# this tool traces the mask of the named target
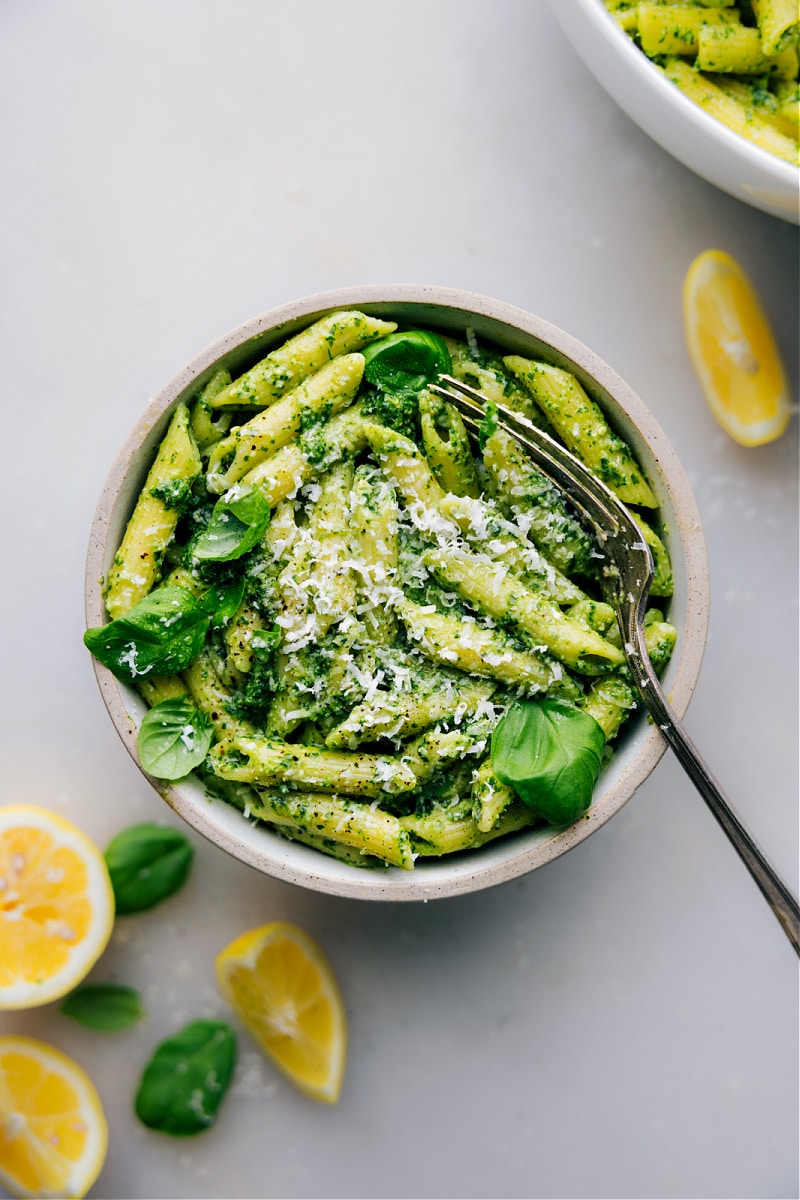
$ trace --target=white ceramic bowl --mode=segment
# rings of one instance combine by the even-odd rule
[[[667,438],[645,405],[601,359],[561,330],[517,308],[478,295],[438,287],[398,285],[359,287],[307,297],[252,319],[221,338],[185,367],[152,401],[124,445],[107,479],[91,528],[86,577],[86,618],[91,628],[107,621],[99,581],[107,572],[172,409],[181,399],[189,399],[221,364],[237,375],[274,346],[330,310],[357,308],[402,322],[463,334],[466,328],[510,353],[541,357],[572,370],[602,406],[614,428],[632,445],[657,494],[674,569],[675,591],[668,615],[679,631],[676,649],[663,681],[679,717],[685,713],[699,673],[707,632],[708,594],[707,558],[697,508],[685,474]],[[153,786],[188,824],[228,853],[269,875],[327,893],[376,900],[423,900],[475,891],[527,873],[576,846],[615,814],[653,770],[666,749],[661,734],[641,715],[631,721],[616,744],[616,752],[598,781],[591,809],[573,826],[557,833],[547,829],[525,831],[461,856],[418,860],[414,871],[361,869],[340,862],[247,821],[239,811],[223,802],[210,800],[201,785],[191,778],[171,786],[149,779]],[[136,728],[146,709],[140,697],[93,658],[97,680],[109,714],[129,753],[137,763]]]
[[[550,0],[551,10],[573,46],[600,83],[623,110],[665,150],[704,179],[746,203],[778,217],[800,224],[800,170],[737,135],[685,96],[669,82],[613,20],[600,0]]]

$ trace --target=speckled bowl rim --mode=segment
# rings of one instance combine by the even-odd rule
[[[613,424],[632,442],[661,504],[677,584],[669,614],[679,627],[679,641],[663,681],[677,716],[684,716],[698,678],[707,638],[709,599],[708,561],[698,510],[686,475],[665,434],[643,402],[605,362],[570,335],[541,318],[504,302],[466,291],[437,286],[400,284],[355,286],[306,296],[250,319],[215,341],[183,368],[149,404],[120,451],[103,488],[91,526],[86,564],[85,603],[87,627],[107,621],[100,587],[144,479],[147,467],[176,403],[193,395],[220,364],[242,370],[292,333],[330,310],[352,308],[398,317],[405,322],[463,331],[468,328],[515,353],[538,355],[573,371],[607,412]],[[209,797],[194,778],[169,785],[143,774],[178,816],[215,845],[268,876],[341,897],[388,901],[423,901],[477,891],[524,875],[579,845],[618,812],[655,768],[667,748],[659,732],[639,713],[599,780],[592,806],[584,818],[563,831],[524,831],[471,852],[438,860],[419,860],[413,872],[393,868],[363,869],[345,864],[247,821],[236,808]],[[101,695],[116,730],[137,766],[136,729],[147,707],[138,695],[92,658]]]

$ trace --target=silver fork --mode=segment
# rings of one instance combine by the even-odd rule
[[[668,703],[649,658],[644,637],[644,616],[653,575],[652,556],[628,509],[605,484],[594,476],[576,457],[523,416],[499,404],[494,405],[503,428],[521,445],[540,471],[565,493],[592,527],[611,564],[602,581],[604,594],[617,613],[629,673],[644,706],[745,864],[798,954],[800,955],[800,906],[730,807],[713,775]],[[477,437],[488,401],[480,392],[444,373],[428,389],[457,407],[469,432]]]

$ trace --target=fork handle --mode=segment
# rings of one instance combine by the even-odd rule
[[[632,675],[643,704],[739,855],[779,921],[796,952],[800,955],[800,906],[732,810],[718,783],[667,701],[645,651],[644,656],[630,656],[629,663]]]

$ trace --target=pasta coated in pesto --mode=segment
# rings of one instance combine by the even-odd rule
[[[673,589],[668,549],[658,530],[655,496],[631,450],[610,428],[600,408],[567,370],[476,345],[474,337],[415,330],[399,373],[396,354],[387,358],[394,373],[381,375],[382,338],[404,336],[397,324],[352,311],[331,313],[296,333],[235,379],[220,369],[190,403],[176,407],[107,579],[105,599],[114,636],[89,639],[122,659],[119,674],[134,683],[149,706],[180,698],[197,708],[213,733],[213,744],[197,774],[211,795],[280,834],[355,865],[413,869],[417,860],[473,850],[541,821],[492,767],[493,731],[514,702],[553,699],[612,742],[636,705],[614,612],[603,602],[599,582],[605,563],[601,549],[561,492],[534,467],[508,433],[489,422],[474,441],[455,409],[426,389],[425,369],[415,370],[415,346],[439,363],[450,355],[453,373],[557,435],[630,504],[657,566],[653,594],[666,599]],[[187,665],[170,644],[170,629],[157,625],[158,604],[147,599],[166,584],[198,649]],[[659,669],[669,658],[677,632],[655,607],[647,616],[648,648]],[[139,634],[147,640],[147,655],[137,653]]]

